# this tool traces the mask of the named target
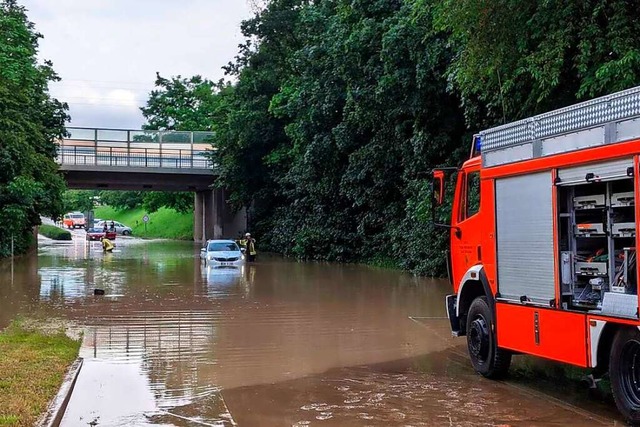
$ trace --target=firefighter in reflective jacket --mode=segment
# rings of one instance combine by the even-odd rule
[[[245,239],[243,241],[245,249],[246,247],[246,251],[247,261],[250,262],[255,261],[256,256],[257,252],[255,248],[255,242],[256,242],[254,238],[252,238],[250,233],[246,233],[245,235]]]
[[[105,252],[112,252],[115,246],[110,240],[105,237],[102,237],[101,240],[102,245],[104,253]]]

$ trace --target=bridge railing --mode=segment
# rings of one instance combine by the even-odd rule
[[[214,136],[213,132],[153,131],[114,129],[84,128],[68,127],[70,136],[60,141],[59,147],[58,162],[64,165],[82,165],[165,168],[188,169],[212,169],[215,165],[209,157],[217,150],[212,144]]]

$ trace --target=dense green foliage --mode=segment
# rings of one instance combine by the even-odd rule
[[[501,0],[490,2],[478,0],[446,0],[438,2],[437,14],[439,25],[451,33],[450,39],[457,53],[448,76],[462,95],[467,112],[472,119],[471,124],[494,125],[497,118],[510,121],[571,104],[578,100],[606,94],[640,84],[640,10],[637,3],[629,0],[572,0],[557,2],[527,0],[523,1]]]
[[[440,273],[442,263],[438,248],[442,248],[445,238],[428,224],[427,175],[432,166],[459,162],[466,129],[457,94],[447,90],[447,68],[453,58],[444,35],[433,28],[432,15],[422,13],[422,7],[414,2],[385,1],[365,2],[323,1],[312,4],[302,1],[272,1],[263,12],[243,25],[244,34],[258,45],[246,43],[230,72],[236,73],[237,80],[227,119],[219,132],[223,171],[220,184],[232,189],[241,202],[252,206],[252,226],[264,244],[301,258],[392,263],[422,273]]]
[[[572,0],[564,2],[457,0],[271,0],[264,9],[241,26],[247,41],[227,69],[235,84],[214,84],[201,78],[162,80],[144,112],[153,128],[184,129],[190,126],[216,131],[216,159],[220,173],[218,185],[227,188],[233,203],[250,207],[251,227],[265,249],[274,248],[300,258],[392,264],[421,273],[442,274],[447,236],[429,226],[428,173],[433,166],[460,164],[469,151],[472,132],[640,83],[640,9],[632,2],[620,0]],[[440,221],[447,221],[446,210],[441,211]]]
[[[169,79],[163,77],[158,74],[155,83],[157,89],[152,91],[146,106],[141,108],[143,115],[148,121],[142,128],[149,130],[163,130],[210,131],[213,125],[215,116],[215,105],[213,101],[217,92],[218,85],[200,76],[195,76],[185,80],[179,76]]]
[[[86,190],[68,190],[63,195],[63,204],[65,212],[86,212],[92,210],[99,195],[100,191]]]
[[[65,185],[62,177],[57,173],[55,141],[63,135],[67,106],[50,97],[47,84],[58,79],[49,62],[37,64],[37,54],[39,35],[27,18],[23,7],[17,5],[15,0],[0,0],[0,223],[0,257],[9,256],[12,237],[15,243],[15,253],[25,252],[32,241],[32,228],[40,223],[40,215],[57,216],[63,211],[62,194]]]
[[[127,210],[116,209],[109,206],[102,206],[95,209],[94,214],[98,218],[117,221],[132,228],[132,235],[136,237],[151,238],[160,238],[182,240],[192,240],[194,235],[194,222],[192,213],[177,212],[176,210],[163,207],[152,213],[141,208],[135,208]],[[150,220],[145,228],[144,223],[142,219],[145,214],[149,215]]]
[[[149,212],[153,213],[164,207],[174,210],[181,213],[189,213],[193,211],[194,205],[194,194],[191,192],[145,192],[142,207]]]
[[[193,209],[194,197],[192,192],[171,192],[113,191],[70,190],[64,193],[64,200],[65,212],[75,211],[86,212],[95,208],[98,203],[107,205],[122,210],[128,210],[140,208],[144,208],[149,213],[155,212],[164,207],[175,210],[181,213],[190,213]]]
[[[54,240],[69,241],[73,239],[70,232],[61,228],[51,225],[45,224],[39,225],[39,234]]]

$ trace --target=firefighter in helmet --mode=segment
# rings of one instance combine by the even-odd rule
[[[253,237],[252,238],[250,233],[246,233],[245,235],[245,239],[244,239],[246,251],[247,261],[250,262],[256,261],[255,260],[257,253],[255,246],[256,241]]]

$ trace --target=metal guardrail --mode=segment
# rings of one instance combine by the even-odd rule
[[[213,145],[214,132],[154,131],[115,129],[81,128],[70,127],[66,129],[71,136],[59,141],[58,162],[63,165],[142,167],[186,169],[212,169],[216,166],[209,157],[217,150]]]

